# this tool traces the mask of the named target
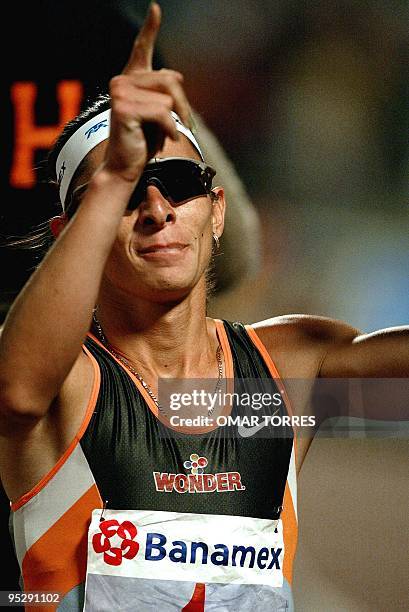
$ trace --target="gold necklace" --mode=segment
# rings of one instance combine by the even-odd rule
[[[99,319],[97,318],[96,309],[93,310],[93,322],[97,331],[98,336],[101,342],[107,349],[111,353],[137,378],[153,401],[160,412],[169,419],[169,417],[166,412],[160,404],[157,397],[142,376],[134,367],[131,362],[115,350],[109,342],[106,337]],[[216,356],[218,367],[218,379],[215,388],[214,393],[215,395],[220,388],[223,376],[223,363],[221,353],[221,347],[219,343],[216,352]],[[211,415],[215,407],[211,408],[208,408],[208,414]]]

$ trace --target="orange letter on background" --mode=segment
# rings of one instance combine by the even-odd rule
[[[59,124],[48,126],[36,126],[34,109],[37,93],[37,85],[32,82],[17,82],[12,85],[11,94],[15,116],[15,136],[13,162],[10,177],[10,183],[13,187],[30,189],[35,186],[36,180],[34,169],[34,154],[37,149],[49,149],[59,134],[66,122],[74,118],[79,113],[82,96],[82,84],[78,81],[61,81],[57,86],[57,98],[59,106]]]

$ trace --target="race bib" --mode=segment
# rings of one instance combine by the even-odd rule
[[[208,583],[223,585],[263,585],[271,587],[281,587],[283,583],[284,546],[281,520],[277,521],[236,516],[178,513],[174,512],[105,510],[101,521],[101,509],[93,510],[92,521],[89,529],[88,542],[87,589],[91,583],[98,584],[98,591],[110,592],[110,579],[114,588],[116,583],[132,590],[132,580],[140,595],[144,585],[149,592],[160,583],[159,593],[166,589],[180,594],[187,584],[187,593],[192,591],[192,583]],[[172,581],[177,584],[171,588]]]

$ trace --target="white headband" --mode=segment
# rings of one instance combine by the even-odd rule
[[[77,169],[87,154],[96,146],[109,137],[110,127],[110,120],[111,110],[108,109],[93,117],[84,124],[70,137],[61,150],[57,158],[56,165],[56,175],[58,179],[60,199],[63,209],[65,209],[65,202],[69,186],[74,175]],[[181,121],[177,114],[171,111],[172,116],[175,121],[177,130],[185,135],[198,151],[203,162],[205,160],[198,143],[192,132]]]

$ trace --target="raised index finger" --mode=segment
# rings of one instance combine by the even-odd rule
[[[161,21],[161,10],[159,5],[155,2],[150,3],[144,22],[135,41],[128,61],[121,74],[129,74],[136,71],[147,71],[152,70],[152,63],[154,47]]]

